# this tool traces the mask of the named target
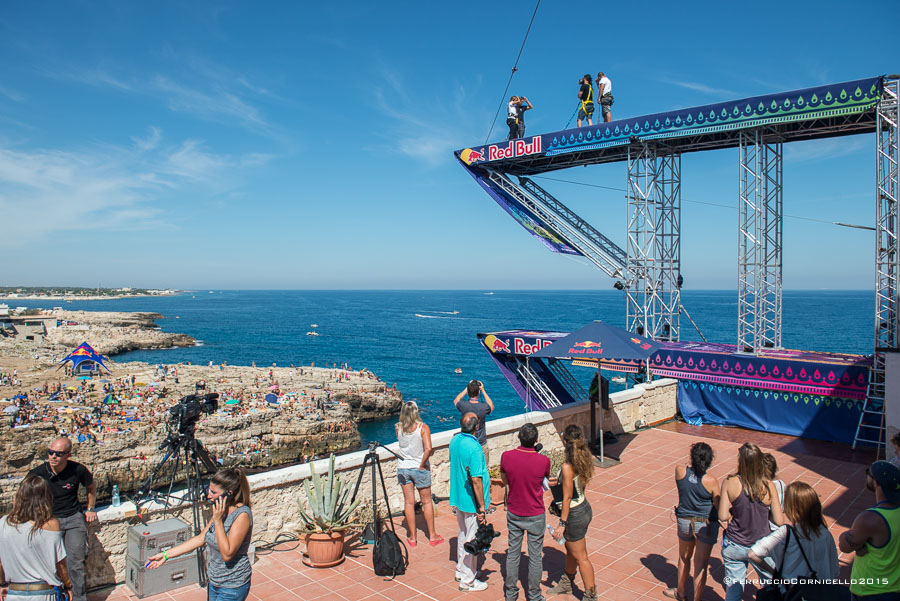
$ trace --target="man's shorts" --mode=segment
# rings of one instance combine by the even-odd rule
[[[400,485],[402,486],[406,484],[413,483],[417,489],[420,489],[430,487],[432,483],[430,469],[403,468],[398,470],[398,480]]]
[[[583,104],[579,109],[577,118],[580,119],[590,118],[594,112],[594,102],[589,102]]]
[[[697,541],[712,545],[716,543],[718,538],[719,523],[715,520],[708,523],[703,521],[693,520],[687,517],[677,517],[677,535],[680,540],[689,541]]]

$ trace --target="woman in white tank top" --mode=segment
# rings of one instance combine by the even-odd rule
[[[431,436],[429,426],[421,421],[416,403],[409,401],[404,403],[396,429],[399,449],[398,480],[404,495],[404,513],[407,521],[408,537],[407,542],[411,548],[417,545],[417,535],[415,515],[415,489],[418,489],[430,546],[436,546],[443,542],[443,538],[435,534],[433,505],[431,495],[431,479],[429,459],[432,453]]]

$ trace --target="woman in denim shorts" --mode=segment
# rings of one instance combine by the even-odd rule
[[[419,497],[428,532],[429,544],[434,547],[443,542],[443,538],[435,535],[434,514],[431,492],[431,479],[429,459],[433,451],[429,426],[421,421],[416,403],[412,401],[404,402],[396,429],[399,447],[398,480],[404,495],[404,510],[409,534],[407,542],[411,548],[417,545],[417,535],[415,515],[415,489],[419,490]]]
[[[551,533],[554,539],[564,538],[566,553],[564,572],[557,584],[546,591],[547,595],[573,594],[573,582],[577,570],[581,573],[584,590],[583,601],[596,601],[598,597],[595,582],[595,572],[586,547],[586,534],[592,518],[592,509],[583,492],[593,475],[594,468],[593,457],[586,444],[582,429],[578,425],[570,424],[564,431],[565,458],[557,480],[562,484],[563,495],[559,526]]]
[[[679,550],[677,573],[678,577],[677,586],[664,590],[664,595],[681,601],[685,599],[687,583],[691,575],[691,565],[693,560],[694,599],[699,601],[705,588],[711,551],[718,538],[719,524],[717,520],[720,490],[718,481],[707,473],[715,454],[709,445],[703,442],[693,444],[690,451],[690,465],[677,465],[675,469],[675,480],[678,493],[678,504],[675,509]]]

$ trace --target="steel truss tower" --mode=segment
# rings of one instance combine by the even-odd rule
[[[877,108],[876,141],[876,233],[875,256],[876,285],[875,296],[874,357],[870,375],[868,396],[856,435],[856,442],[862,441],[883,444],[885,384],[885,349],[897,348],[900,344],[898,317],[900,265],[900,232],[898,203],[900,199],[900,153],[898,149],[898,124],[900,120],[900,78],[893,76],[885,79],[882,97]]]
[[[760,128],[740,133],[740,170],[738,284],[738,351],[757,352],[764,348],[782,348],[782,255],[783,221],[783,143],[775,132]]]
[[[657,340],[674,341],[680,340],[680,324],[681,308],[680,287],[681,155],[668,149],[662,144],[641,141],[632,143],[629,147],[627,161],[628,238],[627,243],[627,270],[631,279],[626,285],[626,329]]]

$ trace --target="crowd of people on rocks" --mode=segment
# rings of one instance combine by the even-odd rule
[[[379,395],[389,391],[371,371],[363,370],[350,372],[347,364],[334,364],[325,370],[292,366],[281,382],[272,368],[265,374],[246,375],[240,368],[236,375],[224,373],[214,380],[197,380],[192,387],[179,384],[179,367],[175,365],[158,365],[153,372],[154,382],[140,382],[136,374],[120,377],[81,379],[66,384],[61,379],[47,380],[33,388],[17,390],[0,414],[9,428],[25,428],[37,423],[50,423],[57,435],[71,436],[77,443],[102,444],[106,436],[132,432],[140,428],[156,428],[168,419],[170,408],[177,403],[185,391],[197,393],[219,393],[219,404],[214,419],[227,419],[268,411],[279,411],[286,421],[309,420],[327,423],[323,426],[329,432],[345,432],[354,429],[350,420],[335,418],[335,410],[340,404],[335,395],[348,392],[364,397]],[[265,452],[261,446],[250,444],[235,452]],[[18,371],[1,374],[7,381],[18,381]],[[311,376],[319,381],[310,385]],[[219,368],[225,372],[224,362]]]

